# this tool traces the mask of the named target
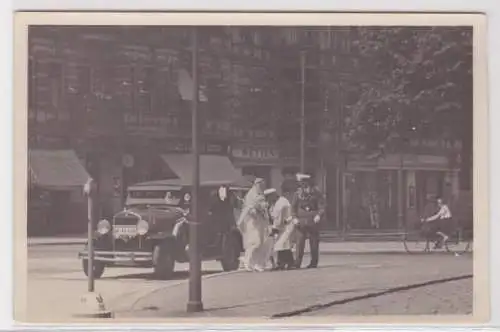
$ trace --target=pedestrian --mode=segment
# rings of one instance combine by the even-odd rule
[[[306,268],[317,268],[319,259],[319,244],[320,240],[319,227],[320,222],[324,215],[325,203],[322,193],[314,186],[310,175],[298,173],[297,178],[299,185],[292,202],[292,213],[299,221],[297,229],[297,244],[295,264],[297,268],[301,268],[304,253],[306,240],[309,240],[311,259],[310,263]]]
[[[449,232],[453,229],[454,225],[452,219],[452,215],[448,205],[444,203],[442,198],[438,197],[436,200],[439,208],[438,212],[432,216],[427,218],[423,219],[423,222],[431,223],[429,228],[431,233],[440,236],[440,239],[435,242],[434,249],[438,249],[442,247],[446,242],[449,238]]]
[[[211,223],[214,227],[214,232],[216,235],[214,239],[214,243],[221,243],[221,239],[227,234],[234,225],[234,218],[233,203],[230,199],[229,194],[229,190],[228,186],[224,185],[217,190],[212,193],[209,211],[209,216]]]
[[[274,188],[272,188],[265,191],[266,198],[270,206],[270,213],[272,224],[271,236],[275,236],[276,240],[274,244],[274,250],[277,254],[277,260],[276,269],[282,270],[285,269],[292,269],[294,266],[294,259],[292,251],[292,246],[291,237],[295,227],[291,211],[291,205],[288,199],[284,196],[280,196]]]
[[[263,179],[257,178],[254,182],[253,186],[246,195],[243,204],[243,208],[238,220],[237,224],[243,238],[245,252],[242,261],[244,270],[263,272],[269,258],[265,255],[263,248],[266,240],[269,234],[269,219],[266,200],[264,194],[265,183]]]

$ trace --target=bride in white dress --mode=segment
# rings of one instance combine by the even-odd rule
[[[269,217],[267,207],[267,203],[264,194],[265,183],[263,179],[257,178],[254,182],[253,186],[246,195],[244,201],[242,210],[238,220],[238,227],[242,234],[245,251],[242,261],[244,269],[248,271],[256,271],[260,272],[264,270],[269,259],[265,246],[265,242],[269,235]]]

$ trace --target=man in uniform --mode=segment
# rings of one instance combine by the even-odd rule
[[[301,267],[303,258],[306,240],[309,240],[309,244],[311,255],[311,260],[307,268],[317,268],[319,257],[319,245],[320,239],[319,224],[324,215],[325,201],[323,196],[319,189],[314,186],[310,175],[298,173],[297,176],[298,188],[292,201],[292,214],[299,220],[299,224],[297,228],[297,242],[295,263],[297,268]]]

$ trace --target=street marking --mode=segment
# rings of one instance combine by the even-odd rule
[[[380,264],[366,264],[364,265],[358,265],[355,267],[360,268],[379,268],[383,266]]]
[[[396,287],[387,289],[382,291],[370,293],[358,296],[347,298],[326,303],[309,306],[305,308],[292,311],[275,314],[270,316],[271,319],[282,318],[288,318],[301,315],[307,313],[313,312],[332,307],[332,306],[345,304],[351,302],[368,299],[376,297],[399,292],[427,286],[455,281],[472,278],[474,276],[472,274],[464,275],[442,279],[433,280],[425,282]]]

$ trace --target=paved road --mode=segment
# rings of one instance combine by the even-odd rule
[[[206,310],[199,316],[220,317],[271,317],[277,315],[288,315],[306,308],[322,305],[368,294],[382,292],[397,287],[472,274],[472,255],[467,255],[456,257],[452,255],[330,255],[322,257],[319,269],[256,273],[239,273],[208,279],[203,284],[203,299]],[[181,317],[186,316],[184,305],[187,288],[185,284],[175,287],[163,289],[140,299],[128,313],[122,313],[127,317]],[[409,300],[404,295],[392,305],[379,308],[384,314],[398,314]],[[358,315],[367,315],[373,313],[370,305],[358,307],[353,303],[348,311]],[[462,301],[462,297],[467,298],[470,304],[472,290],[466,287],[453,301]],[[463,307],[456,305],[454,309],[456,314],[466,314],[469,310],[467,306]],[[422,307],[432,313],[436,304]],[[446,297],[442,296],[432,301],[446,301]],[[325,309],[323,315],[329,314]]]
[[[203,262],[203,268],[206,276],[203,282],[204,305],[207,309],[204,315],[225,317],[232,316],[246,317],[259,316],[269,316],[347,297],[360,295],[415,281],[472,273],[472,260],[470,255],[456,257],[444,254],[431,255],[381,254],[326,254],[321,257],[320,269],[279,272],[223,274],[218,262]],[[30,321],[49,322],[71,319],[80,309],[79,304],[81,295],[86,293],[87,282],[76,255],[81,245],[45,245],[29,247],[28,252],[28,313]],[[124,268],[109,268],[102,278],[96,281],[96,291],[102,294],[108,307],[112,309],[118,318],[184,316],[187,295],[188,264],[180,264],[173,280],[165,281],[151,280],[150,269]],[[470,313],[472,288],[470,280],[455,283],[389,295],[379,298],[349,303],[309,313],[306,315],[319,315],[391,313],[442,313]]]
[[[327,308],[306,313],[302,316],[317,316],[376,315],[433,315],[437,314],[446,315],[453,315],[460,314],[467,315],[473,313],[473,294],[472,296],[473,285],[472,278],[421,287],[390,294],[378,296],[362,300],[354,301],[340,305],[334,305]]]
[[[82,245],[44,245],[29,247],[28,252],[28,316],[31,321],[48,321],[64,319],[69,319],[73,316],[81,313],[80,300],[81,296],[87,292],[87,280],[82,270],[80,261],[76,257]],[[188,264],[179,264],[176,268],[177,272],[173,279],[168,281],[152,280],[151,275],[152,269],[128,268],[108,268],[101,279],[96,280],[95,289],[104,297],[106,305],[117,311],[123,306],[127,307],[136,298],[160,288],[184,282],[188,276]],[[205,275],[222,272],[220,265],[216,262],[204,262],[203,267]]]

